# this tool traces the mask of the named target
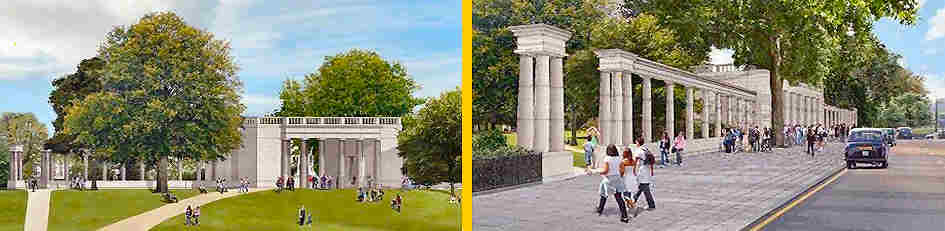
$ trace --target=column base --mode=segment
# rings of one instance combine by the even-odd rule
[[[547,152],[542,154],[542,182],[550,182],[573,178],[577,175],[574,170],[573,162],[574,163],[573,157],[574,158],[573,152],[567,151],[560,152]]]

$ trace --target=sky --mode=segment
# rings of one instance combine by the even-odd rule
[[[213,33],[216,38],[231,41],[231,52],[240,68],[238,75],[244,84],[242,101],[247,107],[246,116],[260,116],[280,106],[278,96],[282,83],[286,78],[298,79],[317,70],[326,57],[357,48],[376,51],[386,60],[404,64],[409,75],[423,87],[414,96],[423,97],[438,96],[441,92],[453,89],[461,84],[461,6],[459,1],[379,1],[337,0],[295,1],[285,4],[278,1],[235,0],[199,1],[185,0],[163,1],[140,0],[128,1],[77,1],[7,0],[0,9],[0,57],[0,112],[32,112],[52,130],[51,122],[56,116],[48,102],[52,80],[75,72],[79,61],[95,56],[99,45],[114,26],[135,24],[146,13],[160,11],[173,11],[190,25]]]
[[[883,19],[873,24],[874,34],[892,51],[904,57],[898,61],[905,67],[915,73],[925,77],[925,88],[930,91],[929,97],[936,98],[945,97],[945,58],[945,0],[919,0],[920,5],[918,22],[914,25],[903,25],[893,20]],[[713,49],[710,55],[710,63],[717,64],[727,64],[732,63],[732,50],[717,50]]]

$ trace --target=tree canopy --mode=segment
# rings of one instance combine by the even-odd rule
[[[9,147],[16,145],[23,145],[24,152],[23,161],[23,177],[33,176],[34,166],[39,164],[40,157],[40,151],[43,150],[43,143],[48,137],[48,130],[45,124],[39,122],[34,113],[22,113],[4,112],[0,117],[0,143],[0,176],[1,182],[6,182],[9,172],[9,155]]]
[[[462,118],[462,94],[459,88],[442,93],[439,97],[430,100],[415,114],[404,117],[404,129],[398,136],[398,153],[404,160],[404,167],[408,176],[420,184],[429,185],[444,182],[450,183],[452,193],[453,185],[461,180],[461,162],[460,158],[462,154],[461,128]]]
[[[421,88],[407,73],[405,69],[401,64],[384,60],[376,52],[355,49],[332,56],[327,56],[324,63],[316,72],[306,75],[301,82],[291,79],[285,80],[280,96],[283,105],[273,114],[279,116],[373,117],[378,116],[399,117],[409,113],[423,101],[412,94]]]
[[[54,90],[50,93],[49,102],[57,116],[53,123],[55,134],[53,138],[46,142],[46,147],[54,152],[61,153],[68,153],[79,148],[74,142],[75,137],[64,133],[63,121],[66,116],[67,109],[76,103],[81,101],[87,96],[93,93],[101,92],[102,88],[101,77],[102,70],[104,66],[104,62],[99,57],[93,57],[80,62],[76,72],[54,80],[52,83]]]
[[[158,173],[158,191],[167,191],[166,163],[169,156],[201,160],[213,160],[225,158],[241,144],[240,128],[242,120],[240,115],[245,107],[240,102],[239,91],[243,85],[236,74],[238,68],[233,60],[228,42],[215,39],[212,34],[188,25],[174,13],[164,12],[147,14],[134,25],[116,27],[108,33],[104,42],[99,48],[98,55],[105,63],[101,76],[103,92],[93,93],[68,108],[63,124],[65,133],[76,137],[75,141],[93,149],[113,162],[124,162],[134,159],[159,160]]]
[[[706,39],[707,43],[701,44],[734,50],[735,64],[751,64],[770,70],[770,87],[772,94],[772,119],[778,145],[783,143],[784,137],[782,131],[784,115],[782,79],[792,83],[803,82],[819,86],[826,75],[831,72],[831,60],[836,57],[843,37],[852,34],[856,36],[867,36],[871,34],[872,23],[884,17],[889,17],[904,24],[915,24],[917,5],[916,1],[877,0],[771,1],[754,0],[736,1],[707,1],[685,0],[652,1],[646,0],[625,0],[626,4],[636,11],[654,15],[670,28],[684,30],[682,41],[693,39]]]

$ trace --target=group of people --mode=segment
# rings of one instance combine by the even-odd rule
[[[744,129],[735,127],[723,129],[724,138],[723,139],[723,151],[727,153],[736,153],[740,151],[763,152],[772,151],[772,130],[769,128],[760,128],[757,126]]]
[[[798,124],[792,125],[786,125],[784,129],[785,140],[785,144],[789,146],[792,145],[807,145],[806,153],[810,154],[813,157],[818,152],[823,150],[825,141],[831,131],[825,126],[819,123],[805,126]],[[844,134],[844,130],[838,129],[841,127],[835,127],[834,134],[836,136]]]
[[[277,178],[276,185],[277,187],[276,192],[280,192],[284,190],[287,190],[294,191],[295,187],[294,177],[285,177],[281,176]]]
[[[645,195],[648,207],[647,210],[652,210],[656,208],[655,203],[650,188],[654,175],[654,167],[656,163],[655,157],[644,145],[642,137],[637,137],[634,141],[634,145],[625,149],[622,156],[619,155],[617,147],[612,144],[607,146],[606,151],[606,155],[601,168],[587,168],[587,174],[597,173],[601,175],[602,179],[599,185],[600,200],[596,210],[598,215],[602,215],[608,196],[613,194],[618,205],[621,216],[620,221],[625,223],[629,222],[628,213],[630,209],[635,209],[635,205],[641,194]],[[636,194],[633,194],[632,186],[637,185]]]
[[[332,186],[333,180],[334,180],[332,176],[328,176],[322,175],[324,176],[309,176],[309,177],[308,181],[311,187],[317,189],[330,189]]]
[[[228,191],[226,187],[226,180],[224,177],[220,177],[216,179],[217,191],[221,194],[222,194],[227,191]]]
[[[194,208],[188,205],[185,212],[185,226],[191,226],[191,225],[195,226],[199,225],[200,207],[201,206],[197,206]]]
[[[682,166],[682,157],[681,153],[685,148],[686,144],[686,140],[682,133],[677,134],[674,140],[671,141],[668,133],[665,132],[659,142],[660,154],[661,154],[660,161],[660,168],[667,167],[670,163],[669,164],[670,155],[675,152],[675,158],[676,160],[674,164],[678,166]]]
[[[358,190],[357,201],[360,202],[366,202],[364,201],[371,202],[379,201],[383,200],[384,192],[382,189],[376,188],[371,188],[367,190],[359,186]]]
[[[249,191],[249,182],[248,178],[244,177],[241,177],[240,179],[239,192],[244,193],[248,193]]]
[[[72,178],[70,182],[70,188],[78,190],[85,190],[86,181],[85,179],[81,177],[76,176]]]

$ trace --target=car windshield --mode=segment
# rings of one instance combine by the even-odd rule
[[[883,134],[881,132],[877,131],[857,131],[852,133],[848,138],[848,142],[853,142],[870,141],[881,142]]]
[[[903,128],[904,129],[900,129],[899,132],[904,133],[911,133],[911,129]]]

